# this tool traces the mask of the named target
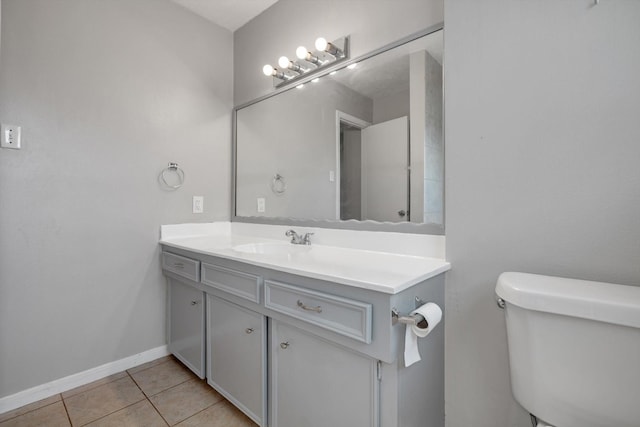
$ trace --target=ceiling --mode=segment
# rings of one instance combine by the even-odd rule
[[[278,0],[170,0],[175,3],[186,8],[212,22],[233,32],[245,24],[275,3]]]

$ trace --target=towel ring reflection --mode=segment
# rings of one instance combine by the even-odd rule
[[[271,191],[277,195],[282,195],[286,190],[286,182],[283,176],[279,174],[275,174],[271,182]]]
[[[180,168],[177,163],[170,162],[167,168],[164,169],[161,174],[161,179],[166,186],[172,189],[177,189],[181,187],[184,183],[185,175],[184,171]],[[166,176],[167,172],[173,172],[177,175],[178,179],[178,183],[174,185],[171,184],[167,181]]]

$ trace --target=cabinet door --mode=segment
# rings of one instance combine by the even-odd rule
[[[260,426],[266,425],[266,320],[264,316],[212,295],[207,295],[208,313],[208,336],[207,345],[209,362],[207,375],[208,383],[240,409]]]
[[[204,352],[204,323],[205,319],[204,296],[203,292],[189,285],[173,279],[169,279],[169,318],[168,333],[169,351],[173,354],[198,376],[203,379],[205,372],[204,365],[205,361]]]
[[[376,361],[365,357],[278,321],[272,321],[270,344],[271,368],[271,427],[325,427],[329,426],[376,427],[378,422],[378,397],[377,365]]]

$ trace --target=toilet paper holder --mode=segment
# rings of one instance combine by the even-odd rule
[[[416,325],[421,328],[425,329],[428,327],[428,323],[425,318],[421,315],[417,314],[413,315],[401,315],[397,309],[398,308],[393,307],[391,311],[392,321],[392,325],[399,323],[410,325]],[[415,298],[415,309],[421,306],[426,303],[417,296]]]

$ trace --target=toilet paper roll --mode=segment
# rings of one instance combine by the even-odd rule
[[[420,315],[424,317],[428,324],[427,328],[422,328],[417,325],[406,324],[404,357],[405,367],[407,367],[421,360],[418,347],[418,338],[424,338],[439,324],[442,318],[442,310],[437,304],[430,302],[419,307],[410,313],[411,316]]]

